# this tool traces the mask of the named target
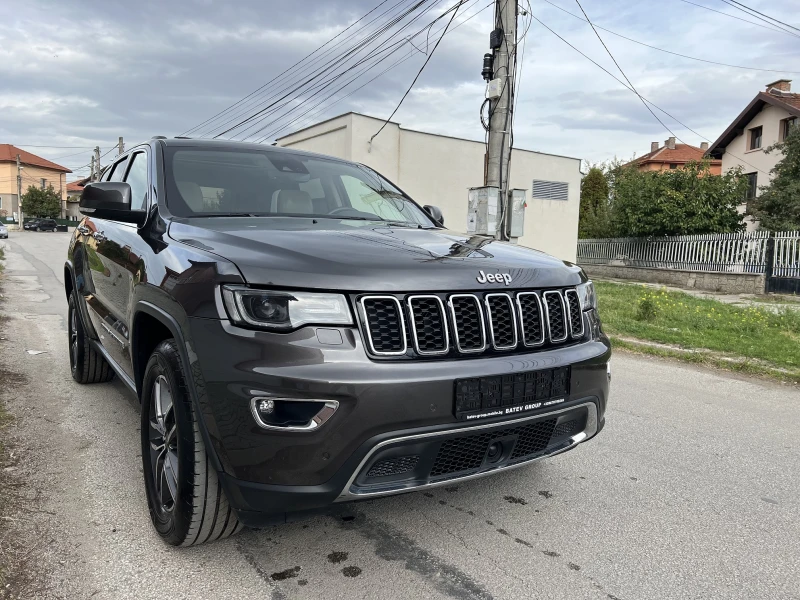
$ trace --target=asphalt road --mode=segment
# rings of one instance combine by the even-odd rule
[[[181,551],[164,545],[151,530],[142,489],[136,401],[117,383],[81,387],[69,377],[62,274],[67,234],[13,233],[6,248],[6,270],[0,350],[3,368],[28,378],[6,395],[20,420],[18,435],[27,442],[21,466],[41,492],[30,544],[49,575],[38,597],[101,598],[534,598],[551,599],[800,598],[800,445],[800,392],[786,386],[621,354],[614,358],[613,393],[605,430],[596,439],[571,452],[515,471],[446,488],[350,505],[350,512],[242,534],[223,542]]]

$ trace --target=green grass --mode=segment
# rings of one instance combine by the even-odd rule
[[[596,282],[600,314],[608,334],[673,345],[689,349],[704,349],[748,360],[739,362],[756,368],[762,366],[787,370],[800,376],[800,311],[785,310],[776,314],[758,307],[743,308],[729,305],[713,300],[695,297],[685,293],[647,288],[643,286]],[[709,361],[709,357],[693,357],[694,362]]]
[[[783,304],[800,303],[800,295],[784,295],[770,294],[772,295],[759,296],[755,296],[749,299],[755,302],[773,304]]]

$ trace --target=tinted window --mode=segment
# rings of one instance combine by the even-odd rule
[[[366,167],[340,161],[271,150],[212,149],[177,147],[168,147],[166,153],[167,204],[171,212],[178,216],[203,216],[233,214],[255,214],[263,216],[309,216],[340,219],[387,220],[429,227],[434,225],[420,207],[377,173]]]
[[[125,174],[125,170],[128,162],[128,157],[125,157],[124,159],[114,165],[110,176],[107,181],[122,181]]]
[[[137,210],[143,209],[146,205],[147,189],[147,155],[141,152],[133,155],[132,162],[125,180],[131,187],[131,210]]]

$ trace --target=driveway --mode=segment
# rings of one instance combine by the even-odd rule
[[[29,542],[40,570],[48,574],[37,597],[81,599],[152,598],[379,598],[705,599],[800,598],[800,444],[800,392],[793,388],[626,354],[615,355],[612,397],[605,429],[596,439],[571,452],[511,472],[458,485],[340,507],[337,514],[241,534],[229,540],[187,550],[168,548],[152,533],[142,488],[136,400],[117,382],[90,386],[76,385],[69,376],[62,273],[68,234],[15,233],[5,242],[6,268],[0,353],[3,370],[24,376],[27,383],[3,384],[7,402],[19,418],[17,437],[24,454],[19,467],[39,492]]]

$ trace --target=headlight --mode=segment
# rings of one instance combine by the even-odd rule
[[[275,330],[289,330],[308,324],[351,325],[353,321],[345,296],[338,294],[299,292],[265,291],[229,286],[223,286],[222,291],[224,303],[229,316],[234,323]]]
[[[577,290],[581,307],[582,310],[597,309],[597,302],[595,290],[592,282],[588,280],[588,282],[578,285]]]

